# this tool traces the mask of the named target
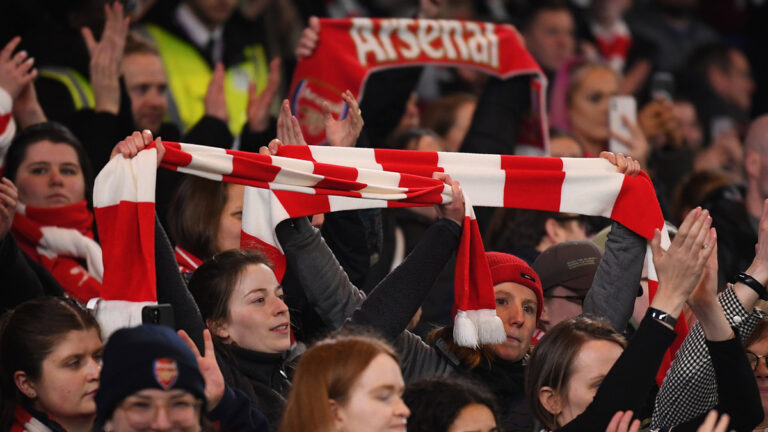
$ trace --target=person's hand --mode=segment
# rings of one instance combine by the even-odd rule
[[[204,100],[205,114],[216,118],[226,123],[228,122],[228,115],[227,110],[225,90],[226,73],[222,63],[217,63],[214,68],[213,72]]]
[[[24,129],[35,124],[46,122],[47,118],[38,100],[33,82],[29,82],[22,89],[17,98],[14,102],[12,112],[21,129]]]
[[[700,432],[726,432],[730,421],[729,415],[724,413],[720,416],[718,421],[718,414],[716,410],[711,410],[697,431]]]
[[[437,172],[433,174],[433,178],[440,180],[451,187],[452,196],[452,200],[450,203],[435,205],[439,218],[446,218],[455,222],[462,227],[465,216],[465,203],[459,182],[452,179],[449,174]]]
[[[703,331],[707,340],[712,341],[723,341],[731,339],[734,334],[722,308],[718,301],[717,293],[718,285],[718,258],[717,243],[715,242],[712,252],[704,267],[703,275],[689,297],[688,303],[694,315],[699,321]]]
[[[200,372],[204,379],[205,385],[205,393],[208,403],[207,408],[209,412],[216,407],[223,397],[226,387],[225,381],[216,359],[211,335],[209,329],[203,330],[204,346],[204,354],[201,356],[199,351],[193,341],[184,330],[179,330],[178,334],[194,354],[197,361]]]
[[[326,138],[330,146],[345,147],[351,147],[355,146],[356,141],[359,136],[364,124],[359,106],[357,101],[348,89],[342,94],[342,98],[349,108],[346,118],[340,121],[334,119],[327,102],[322,102],[322,110],[325,123]]]
[[[304,139],[298,119],[292,115],[289,100],[283,100],[277,122],[277,138],[282,144],[291,145],[307,145]]]
[[[267,80],[266,88],[258,95],[255,83],[251,82],[249,86],[249,96],[247,110],[248,126],[252,132],[257,133],[265,131],[269,127],[270,115],[269,110],[280,83],[280,70],[281,62],[280,58],[275,58],[270,63],[269,67],[270,71]]]
[[[8,42],[0,52],[0,86],[15,100],[19,95],[26,85],[31,83],[37,75],[37,70],[34,66],[34,58],[28,56],[27,52],[23,50],[13,54],[14,50],[17,48],[21,41],[21,37],[17,36]]]
[[[659,230],[655,231],[651,245],[653,260],[658,276],[659,288],[651,304],[652,307],[659,309],[677,318],[681,311],[684,304],[700,279],[705,265],[713,250],[716,242],[715,231],[710,228],[712,220],[708,211],[697,207],[687,215],[667,251],[663,251],[661,247],[661,234]]]
[[[0,183],[0,242],[7,235],[11,228],[16,209],[18,197],[18,192],[16,186],[7,178],[3,177]]]
[[[629,410],[625,412],[619,411],[613,416],[605,432],[638,432],[640,427],[640,420],[636,419],[632,422],[633,411]]]
[[[309,19],[308,27],[305,28],[303,32],[295,52],[296,57],[299,59],[309,57],[313,54],[317,46],[319,40],[320,24],[318,17],[312,15]]]
[[[112,152],[110,158],[111,159],[120,154],[122,154],[124,158],[129,159],[135,157],[140,151],[144,149],[152,143],[153,139],[151,131],[145,129],[145,130],[141,132],[135,131],[133,134],[128,136],[123,140],[117,143]],[[157,151],[157,165],[159,166],[165,154],[165,149],[160,137],[157,137],[154,141]]]
[[[752,263],[746,272],[751,276],[764,285],[768,282],[768,200],[765,200],[764,203],[761,217],[759,222],[758,237],[758,242],[756,246],[756,253]]]
[[[714,308],[719,308],[719,302],[717,301],[718,275],[717,242],[715,243],[711,254],[704,267],[703,273],[701,278],[689,297],[687,302],[696,316],[703,315],[707,309]]]
[[[113,6],[105,4],[105,20],[104,29],[100,41],[96,41],[91,31],[88,27],[81,28],[81,34],[86,44],[90,57],[90,79],[94,94],[95,110],[115,114],[119,113],[120,99],[119,81],[120,67],[130,23],[130,17],[125,16],[122,3],[115,2]]]
[[[445,0],[420,0],[420,9],[418,14],[418,18],[423,19],[436,19],[440,17],[441,8]]]
[[[276,138],[272,140],[267,146],[262,146],[258,149],[260,154],[272,156],[277,155],[280,146],[284,144],[278,139]]]
[[[642,171],[640,163],[632,158],[631,156],[620,153],[615,154],[607,151],[604,151],[600,153],[599,157],[608,161],[617,167],[617,172],[631,177],[635,177]]]
[[[638,115],[638,123],[650,143],[656,148],[662,148],[668,145],[676,148],[681,146],[683,142],[682,132],[679,119],[674,112],[673,105],[667,100],[663,98],[656,98],[642,107]]]
[[[639,162],[641,167],[645,167],[647,161],[649,150],[649,145],[641,129],[627,117],[623,115],[621,120],[630,132],[629,138],[613,131],[611,131],[611,136],[626,146],[629,150],[629,155],[634,159]]]

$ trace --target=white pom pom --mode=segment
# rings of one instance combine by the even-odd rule
[[[477,328],[479,341],[482,344],[495,344],[502,343],[507,339],[502,320],[496,315],[496,310],[478,310],[476,316],[475,324]]]
[[[454,320],[454,327],[453,334],[454,342],[460,346],[471,348],[478,348],[478,334],[477,329],[474,323],[467,314],[465,311],[458,311]]]

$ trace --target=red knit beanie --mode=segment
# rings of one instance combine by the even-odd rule
[[[530,289],[535,293],[538,305],[536,319],[538,323],[543,307],[543,292],[541,282],[537,273],[523,260],[513,255],[499,252],[486,252],[486,256],[490,269],[494,286],[506,282],[512,282],[520,284]]]

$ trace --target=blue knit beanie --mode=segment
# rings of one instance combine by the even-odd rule
[[[100,385],[95,398],[97,409],[96,424],[103,425],[112,415],[117,405],[128,396],[145,389],[159,389],[164,390],[179,389],[186,390],[203,402],[203,410],[205,410],[205,382],[199,370],[195,355],[173,330],[165,326],[149,324],[131,328],[120,329],[113,334],[106,345],[103,356],[103,364],[100,375]]]

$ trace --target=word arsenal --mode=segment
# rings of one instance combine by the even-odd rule
[[[497,68],[499,64],[499,42],[495,26],[490,23],[483,23],[441,20],[385,19],[353,18],[350,33],[356,48],[359,61],[364,67],[372,63],[388,63],[403,60],[429,59],[450,61],[454,60]],[[369,58],[372,53],[373,59]]]

